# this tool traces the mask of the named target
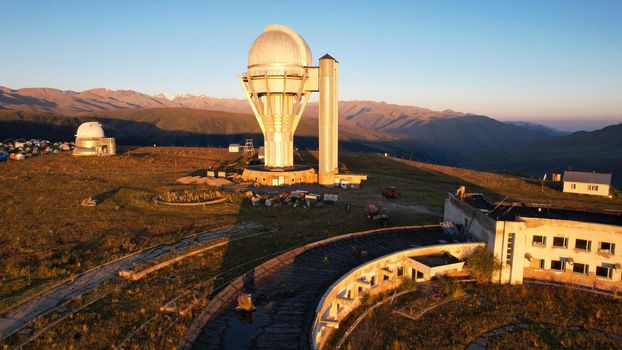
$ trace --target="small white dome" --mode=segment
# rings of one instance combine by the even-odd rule
[[[282,25],[267,25],[263,33],[254,41],[249,50],[248,57],[248,67],[259,66],[309,66],[313,63],[310,49],[308,45],[302,37],[290,28]]]
[[[101,124],[97,122],[88,122],[81,124],[77,130],[76,137],[79,138],[101,138],[105,137],[103,128]]]

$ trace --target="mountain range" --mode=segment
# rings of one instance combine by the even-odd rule
[[[602,142],[604,135],[622,134],[621,125],[595,131],[566,134],[538,124],[522,122],[502,122],[486,116],[447,110],[435,111],[419,107],[399,105],[373,101],[340,101],[339,108],[340,147],[347,150],[385,152],[416,159],[477,168],[534,174],[552,170],[558,171],[571,167],[579,170],[608,172],[618,168],[622,156],[622,147],[615,138],[606,144]],[[224,145],[250,137],[261,143],[261,133],[246,100],[216,98],[203,95],[150,95],[130,90],[92,89],[79,92],[45,88],[12,89],[0,86],[0,138],[21,137],[71,138],[78,124],[86,120],[98,120],[123,144],[198,145]],[[310,102],[296,132],[296,146],[306,148],[317,148],[317,103]]]

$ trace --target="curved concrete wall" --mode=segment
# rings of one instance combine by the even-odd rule
[[[245,273],[237,278],[210,300],[208,304],[194,320],[189,326],[177,349],[191,349],[193,344],[203,328],[210,320],[215,313],[221,308],[226,305],[243,290]],[[422,225],[420,226],[408,226],[378,229],[357,232],[333,237],[312,243],[293,249],[287,251],[275,257],[270,259],[256,267],[252,270],[256,279],[275,267],[288,262],[294,259],[299,255],[307,251],[318,247],[336,242],[353,238],[386,232],[395,232],[419,229],[439,227],[438,225]]]
[[[410,276],[417,263],[409,257],[446,252],[461,259],[470,254],[475,248],[485,246],[485,243],[465,243],[447,244],[408,249],[381,257],[354,268],[337,281],[327,290],[317,306],[311,335],[312,349],[322,349],[330,330],[338,328],[340,320],[344,319],[353,309],[360,305],[360,295],[366,293],[373,295],[398,287],[401,282],[402,278]],[[442,274],[454,270],[461,271],[464,261],[453,264],[435,267],[423,272],[423,280],[428,279],[438,274]],[[399,272],[401,267],[401,276]]]

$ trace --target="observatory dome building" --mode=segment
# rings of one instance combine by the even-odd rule
[[[264,136],[264,166],[248,166],[242,175],[244,179],[253,181],[265,185],[279,185],[301,183],[318,183],[331,187],[343,183],[359,183],[367,177],[350,175],[346,178],[338,173],[338,101],[337,96],[338,74],[338,62],[328,54],[319,59],[319,66],[313,66],[313,59],[308,43],[297,33],[284,25],[268,25],[249,47],[247,72],[240,76],[239,80]],[[318,173],[310,166],[294,165],[294,134],[310,97],[312,92],[319,92],[319,158]]]
[[[105,137],[105,133],[101,124],[97,122],[86,122],[79,126],[76,133],[76,142],[75,140],[76,147],[73,152],[73,155],[80,156],[99,156],[112,155],[116,154],[116,144],[114,138]]]
[[[304,75],[305,72],[304,67],[312,65],[312,56],[310,48],[303,38],[295,32],[289,28],[281,25],[271,25],[266,27],[264,32],[254,41],[249,50],[248,57],[248,65],[249,73],[281,73],[285,72],[289,74],[300,75]]]

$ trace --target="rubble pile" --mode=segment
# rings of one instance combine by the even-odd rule
[[[65,151],[72,151],[75,147],[74,142],[55,142],[53,143],[47,140],[31,139],[32,140],[16,139],[17,140],[8,139],[0,142],[0,161],[15,160],[23,160],[35,156],[46,154],[56,154]]]
[[[370,222],[378,224],[384,226],[388,226],[389,218],[388,214],[381,213],[380,208],[379,208],[371,202],[367,207],[366,209],[367,217]]]
[[[305,207],[318,207],[329,204],[335,204],[338,200],[338,194],[323,194],[325,195],[311,193],[303,190],[295,190],[293,191],[282,191],[265,194],[255,193],[251,191],[246,192],[246,196],[250,199],[253,206],[257,206],[276,207],[280,206]]]

